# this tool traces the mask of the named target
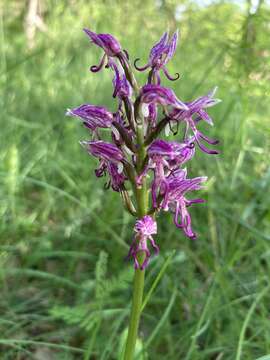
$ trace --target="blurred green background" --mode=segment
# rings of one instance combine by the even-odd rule
[[[103,189],[104,179],[96,179],[92,172],[96,164],[81,148],[77,141],[88,138],[88,133],[73,119],[64,117],[65,109],[86,102],[108,106],[113,112],[117,105],[111,101],[111,75],[107,70],[97,74],[89,73],[89,66],[96,64],[101,54],[100,49],[91,46],[81,28],[88,27],[97,32],[113,33],[130,53],[131,59],[141,57],[141,63],[146,61],[151,47],[165,30],[180,28],[181,38],[176,55],[168,66],[170,73],[180,71],[182,79],[170,85],[181,99],[187,101],[207,93],[215,84],[219,86],[218,97],[224,101],[210,111],[216,126],[203,129],[209,136],[221,139],[219,157],[198,153],[189,168],[192,175],[209,175],[208,187],[203,194],[208,203],[191,209],[194,227],[199,236],[195,242],[187,239],[175,228],[170,213],[159,217],[159,231],[157,239],[161,252],[151,263],[147,271],[146,292],[150,287],[169,255],[171,260],[157,288],[144,311],[140,330],[139,359],[204,360],[255,360],[270,353],[270,232],[269,193],[270,171],[269,165],[270,131],[270,4],[266,1],[209,1],[141,0],[127,1],[45,0],[33,1],[0,0],[0,111],[1,115],[0,176],[0,208],[1,218],[0,267],[1,290],[0,305],[0,359],[67,359],[118,359],[119,347],[128,322],[133,272],[132,266],[124,261],[132,235],[133,219],[123,211],[119,195]],[[144,81],[144,75],[139,74],[139,80]]]

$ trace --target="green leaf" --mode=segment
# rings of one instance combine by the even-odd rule
[[[157,286],[162,277],[170,263],[176,251],[174,249],[172,252],[164,262],[164,263],[160,271],[154,281],[144,300],[141,309],[141,313],[145,307],[150,299],[152,294]]]

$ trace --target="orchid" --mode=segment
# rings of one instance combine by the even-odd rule
[[[179,32],[174,33],[170,39],[167,32],[163,34],[160,40],[152,47],[147,64],[140,69],[135,62],[135,68],[140,71],[150,70],[145,84],[141,86],[137,83],[127,51],[123,50],[117,39],[109,34],[97,34],[85,28],[85,31],[92,43],[103,49],[104,54],[99,65],[90,68],[93,73],[99,71],[104,67],[112,71],[112,97],[118,100],[114,109],[110,110],[103,106],[84,104],[67,111],[67,115],[79,118],[90,131],[92,136],[91,140],[81,141],[81,145],[86,149],[89,155],[98,159],[99,164],[95,172],[97,178],[108,177],[105,187],[120,193],[124,208],[137,219],[134,226],[134,235],[126,258],[133,261],[135,269],[134,291],[132,313],[124,359],[133,359],[136,336],[139,320],[139,314],[142,298],[144,272],[151,262],[151,252],[158,256],[159,248],[154,238],[157,234],[157,220],[162,212],[172,212],[174,225],[187,237],[194,240],[197,236],[192,227],[191,214],[188,210],[191,205],[205,202],[200,198],[190,198],[190,194],[201,190],[207,178],[203,176],[190,178],[187,169],[189,161],[195,157],[196,148],[212,155],[219,153],[216,149],[210,149],[204,144],[215,145],[219,142],[203,134],[198,128],[201,121],[213,126],[213,120],[206,111],[221,101],[215,98],[216,88],[207,94],[192,101],[184,101],[179,99],[172,89],[161,85],[160,70],[171,80],[177,80],[169,75],[166,65],[175,53]],[[166,136],[172,133],[176,136],[174,141],[163,139],[163,129]],[[178,136],[180,124],[185,126],[182,136]],[[106,132],[111,134],[111,141],[103,140]]]
[[[187,237],[194,239],[196,238],[196,234],[193,231],[191,225],[191,217],[186,208],[195,203],[201,203],[205,201],[202,199],[194,199],[190,200],[186,199],[185,194],[190,191],[199,190],[203,187],[201,184],[207,180],[207,177],[199,177],[191,179],[186,179],[186,171],[181,171],[177,173],[172,173],[166,180],[162,187],[161,192],[163,195],[163,199],[160,207],[165,210],[171,210],[174,214],[174,223],[178,228],[182,228]]]
[[[66,113],[66,115],[71,116],[75,116],[81,119],[84,125],[95,133],[98,128],[110,128],[113,120],[113,114],[110,112],[105,108],[100,106],[96,106],[89,104],[84,104],[80,106],[73,109],[68,109]]]
[[[212,98],[217,90],[216,86],[214,89],[205,96],[202,96],[195,100],[190,102],[186,103],[188,110],[183,110],[173,109],[169,115],[169,120],[168,124],[172,125],[174,123],[186,122],[186,128],[185,137],[190,127],[194,135],[196,141],[201,150],[207,153],[212,154],[218,154],[218,151],[213,149],[209,150],[206,146],[201,143],[202,140],[211,145],[215,145],[218,144],[218,140],[212,139],[201,133],[197,128],[197,124],[201,119],[213,127],[213,121],[205,110],[205,109],[213,106],[217,104],[222,100]],[[195,115],[195,119],[193,118]]]
[[[174,108],[177,109],[181,109],[188,110],[188,108],[182,101],[178,99],[172,90],[168,88],[160,86],[161,85],[154,85],[148,84],[144,86],[143,85],[141,92],[141,101],[142,103],[151,104],[158,104],[163,106],[167,106],[170,105]]]
[[[97,72],[100,71],[105,63],[106,59],[107,59],[107,65],[108,67],[111,63],[111,58],[117,56],[121,51],[121,46],[119,43],[112,35],[108,34],[97,34],[94,32],[88,29],[84,29],[84,31],[89,38],[92,43],[103,49],[105,53],[102,57],[100,62],[99,65],[95,65],[91,66],[90,70],[93,72]]]
[[[150,257],[150,252],[147,245],[147,240],[149,240],[154,250],[156,255],[159,253],[159,249],[154,240],[152,236],[153,234],[157,234],[157,224],[155,220],[150,216],[146,215],[142,219],[138,220],[135,224],[134,230],[136,234],[134,237],[134,239],[129,251],[128,258],[133,258],[136,269],[140,268],[142,270],[146,268],[148,264]],[[140,253],[145,253],[145,257],[144,261],[140,264],[136,256]]]
[[[165,66],[169,60],[173,57],[177,46],[178,38],[178,30],[172,36],[169,41],[169,36],[168,32],[165,32],[157,43],[153,47],[150,52],[148,62],[146,65],[140,68],[135,64],[141,59],[137,58],[134,63],[135,68],[139,71],[144,71],[150,67],[151,67],[150,78],[155,83],[160,84],[160,77],[159,73],[161,69],[165,75],[168,79],[173,81],[178,79],[180,75],[177,73],[175,79],[171,76]]]

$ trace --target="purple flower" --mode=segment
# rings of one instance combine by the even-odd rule
[[[143,86],[141,90],[141,102],[147,104],[158,104],[164,106],[169,106],[169,105],[177,109],[181,109],[188,110],[188,106],[180,100],[179,100],[171,89],[157,85],[148,84],[144,86]]]
[[[214,145],[218,144],[218,140],[211,139],[203,134],[197,129],[196,124],[201,120],[205,120],[208,124],[213,125],[213,122],[211,118],[204,109],[214,106],[222,100],[212,98],[218,88],[215,88],[205,96],[200,97],[194,101],[186,103],[188,110],[182,110],[174,109],[169,113],[170,122],[175,122],[177,123],[182,122],[186,122],[186,135],[190,127],[194,135],[196,141],[201,150],[209,154],[216,154],[220,153],[216,150],[211,150],[201,143],[202,140],[209,144]],[[193,118],[194,114],[196,116],[194,120]]]
[[[114,88],[113,97],[118,97],[120,101],[119,107],[120,106],[121,106],[123,98],[130,98],[132,95],[132,89],[130,84],[126,78],[124,72],[120,69],[113,62],[112,66],[115,72],[115,75],[113,81]]]
[[[79,117],[83,121],[84,125],[90,129],[95,132],[97,128],[110,128],[113,120],[113,114],[110,112],[104,107],[91,105],[89,104],[84,104],[72,109],[68,109],[66,115]]]
[[[99,140],[95,141],[82,141],[80,142],[87,150],[90,154],[98,158],[111,162],[115,164],[119,164],[122,161],[124,161],[123,153],[119,149],[116,145]]]
[[[108,34],[97,34],[93,32],[88,29],[84,29],[84,31],[94,44],[100,47],[104,50],[105,53],[102,58],[99,64],[100,65],[95,65],[91,66],[90,70],[93,72],[97,72],[101,70],[107,58],[108,61],[106,66],[109,67],[113,63],[110,58],[118,56],[121,52],[121,46],[120,44],[112,35]]]
[[[191,158],[194,154],[194,144],[191,139],[188,143],[180,143],[173,141],[171,142],[159,139],[161,140],[156,140],[152,142],[152,143],[149,147],[147,152],[150,158],[154,159],[156,156],[161,157],[172,164],[174,161],[178,165],[182,164]]]
[[[196,235],[193,231],[191,225],[191,217],[186,208],[195,203],[201,203],[205,201],[199,198],[195,199],[189,200],[185,197],[186,193],[190,191],[199,190],[202,188],[202,183],[206,181],[208,177],[199,177],[191,179],[186,179],[186,170],[179,170],[169,175],[166,180],[161,186],[161,190],[160,191],[163,197],[160,207],[166,211],[171,210],[174,214],[174,223],[178,228],[182,228],[185,234],[190,238],[195,239]]]
[[[107,187],[112,186],[113,190],[118,191],[122,189],[126,177],[123,171],[123,166],[124,158],[123,154],[116,145],[112,144],[99,140],[97,141],[82,141],[80,142],[87,150],[90,154],[98,158],[100,161],[99,167],[95,171],[96,177],[101,177],[108,172],[110,179],[109,184],[108,182]]]
[[[185,143],[170,142],[162,140],[155,140],[149,147],[147,151],[149,158],[148,163],[144,170],[137,179],[137,184],[140,185],[143,178],[151,168],[154,172],[154,177],[151,188],[152,192],[152,204],[154,208],[158,207],[157,199],[160,188],[166,186],[166,177],[182,165],[193,157],[195,151],[194,146],[193,139],[191,139]]]
[[[112,35],[108,34],[98,34],[88,29],[83,29],[86,34],[91,40],[94,44],[100,47],[104,50],[107,55],[113,57],[118,55],[121,51],[121,46],[120,44]]]
[[[113,190],[118,192],[124,189],[124,183],[127,179],[123,172],[119,172],[122,170],[117,165],[109,161],[101,160],[100,159],[100,164],[98,168],[95,171],[96,177],[100,177],[104,176],[108,172],[110,178],[108,182],[105,187],[108,188],[111,186]]]
[[[141,270],[145,269],[149,262],[151,254],[147,246],[147,241],[149,240],[156,255],[159,253],[159,249],[154,240],[152,235],[157,234],[157,225],[155,220],[151,216],[147,215],[141,219],[137,220],[135,224],[134,230],[136,234],[135,235],[128,254],[128,259],[133,258],[135,270],[136,269],[140,268]],[[140,253],[145,253],[145,258],[142,264],[140,266],[137,256]]]
[[[176,80],[179,78],[179,74],[177,73],[175,78],[171,77],[168,72],[165,66],[170,59],[171,59],[175,52],[177,44],[178,38],[178,30],[172,36],[169,41],[169,36],[167,32],[165,32],[157,43],[153,47],[150,52],[148,63],[144,66],[140,68],[136,64],[139,59],[136,59],[134,63],[135,68],[139,71],[143,71],[150,67],[152,68],[153,73],[153,77],[156,83],[160,84],[160,80],[159,71],[162,70],[166,77],[170,80]]]

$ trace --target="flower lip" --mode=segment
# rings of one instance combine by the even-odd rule
[[[127,257],[128,259],[133,258],[134,264],[135,269],[139,269],[144,270],[147,266],[149,262],[151,254],[148,248],[147,243],[149,240],[156,256],[159,252],[159,249],[154,240],[152,236],[157,233],[157,225],[155,220],[149,215],[145,215],[140,219],[137,220],[134,227],[135,235],[132,243]],[[137,255],[144,252],[145,256],[143,262],[140,264],[137,258]]]
[[[110,163],[109,161],[108,166],[108,172],[110,176],[112,189],[115,191],[119,191],[126,179],[126,177],[123,172],[118,171],[120,170],[120,169],[119,165],[115,165],[114,163]],[[123,165],[120,163],[119,163],[119,164]]]
[[[163,199],[161,203],[160,207],[166,211],[169,210],[174,213],[174,222],[177,227],[182,229],[188,238],[195,239],[196,235],[193,231],[191,225],[191,217],[186,208],[195,203],[200,203],[204,202],[201,198],[196,199],[188,200],[185,196],[187,192],[203,189],[202,183],[206,181],[208,177],[199,177],[191,179],[186,179],[186,171],[182,170],[182,171],[177,170],[167,177],[166,182],[162,187]]]
[[[149,236],[155,234],[157,234],[157,225],[156,221],[154,221],[152,217],[148,215],[145,215],[143,218],[136,221],[134,229],[135,232],[139,233],[144,236]]]

